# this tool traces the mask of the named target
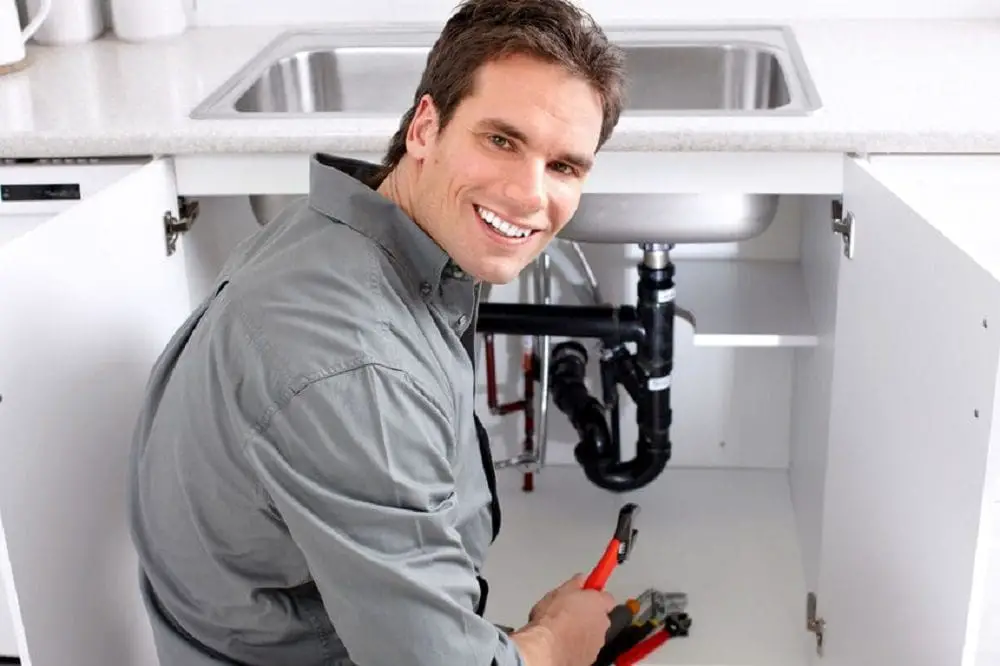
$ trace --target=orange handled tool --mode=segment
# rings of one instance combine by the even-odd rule
[[[630,648],[614,660],[614,666],[633,666],[639,663],[666,642],[674,637],[687,636],[691,626],[691,619],[685,612],[677,612],[669,615],[658,624],[658,632],[654,627],[654,632]]]
[[[632,666],[638,663],[648,656],[666,642],[671,636],[667,631],[662,630],[645,639],[627,651],[615,661],[615,666]]]
[[[597,564],[588,577],[584,585],[585,589],[592,589],[603,590],[607,581],[618,564],[622,563],[627,559],[637,535],[637,530],[633,528],[633,522],[639,511],[639,506],[633,503],[627,503],[620,509],[618,520],[614,534]]]

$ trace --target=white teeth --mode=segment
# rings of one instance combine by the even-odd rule
[[[513,238],[518,238],[525,237],[531,234],[532,230],[519,227],[504,220],[491,211],[487,209],[477,206],[476,209],[482,219],[497,231],[506,236]]]

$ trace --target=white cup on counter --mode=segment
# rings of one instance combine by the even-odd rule
[[[26,42],[32,38],[47,18],[51,7],[51,0],[42,0],[39,10],[33,14],[25,27],[21,28],[19,12],[15,0],[0,0],[0,74],[13,69],[19,69],[24,63],[26,59]]]
[[[58,46],[85,43],[93,40],[102,34],[106,27],[102,4],[102,0],[51,0],[51,9],[47,19],[34,35],[34,40],[37,44]],[[43,0],[24,0],[30,14],[37,14]]]
[[[141,42],[155,40],[180,35],[187,29],[188,21],[183,0],[110,0],[112,24],[115,35],[121,40],[131,42]]]

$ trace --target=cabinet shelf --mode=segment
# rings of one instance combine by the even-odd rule
[[[784,471],[740,470],[668,469],[647,488],[620,496],[591,485],[577,466],[548,466],[536,475],[534,492],[521,492],[521,474],[509,470],[497,474],[502,513],[502,530],[490,552],[484,572],[491,586],[485,617],[495,622],[516,627],[523,625],[534,602],[576,572],[587,573],[596,563],[613,531],[619,507],[629,500],[641,505],[636,526],[639,532],[631,558],[617,568],[606,587],[619,601],[648,587],[688,593],[692,635],[669,642],[644,662],[650,666],[802,666],[810,635],[805,630],[805,587],[787,476]]]
[[[810,347],[818,345],[818,337],[811,313],[800,262],[787,260],[675,259],[676,305],[693,316],[693,345],[703,347]],[[603,272],[613,273],[624,268],[625,276],[619,286],[626,294],[618,294],[610,301],[614,305],[635,305],[635,263],[629,262],[623,267],[617,257],[615,268]],[[492,287],[489,301],[493,303],[538,302],[510,284]],[[555,303],[575,304],[579,302],[576,296],[563,297],[564,285],[557,283],[554,287]],[[680,313],[676,326],[691,328]],[[612,279],[611,294],[620,290]],[[574,272],[572,282],[582,281],[582,277]],[[602,282],[602,291],[610,288]]]
[[[817,345],[817,334],[810,312],[800,263],[788,261],[757,261],[677,260],[675,280],[677,288],[676,304],[694,315],[694,345],[699,346],[740,347],[808,347]]]

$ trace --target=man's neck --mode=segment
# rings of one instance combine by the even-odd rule
[[[415,178],[414,165],[404,158],[397,166],[391,170],[377,187],[377,192],[393,202],[412,220],[433,238],[433,234],[418,220],[414,213],[412,194],[415,190]],[[476,279],[474,283],[479,284],[480,280]]]
[[[404,158],[398,165],[392,169],[379,185],[377,189],[378,193],[392,201],[411,219],[418,223],[414,211],[412,196],[413,189],[412,184],[413,176],[411,168]]]

